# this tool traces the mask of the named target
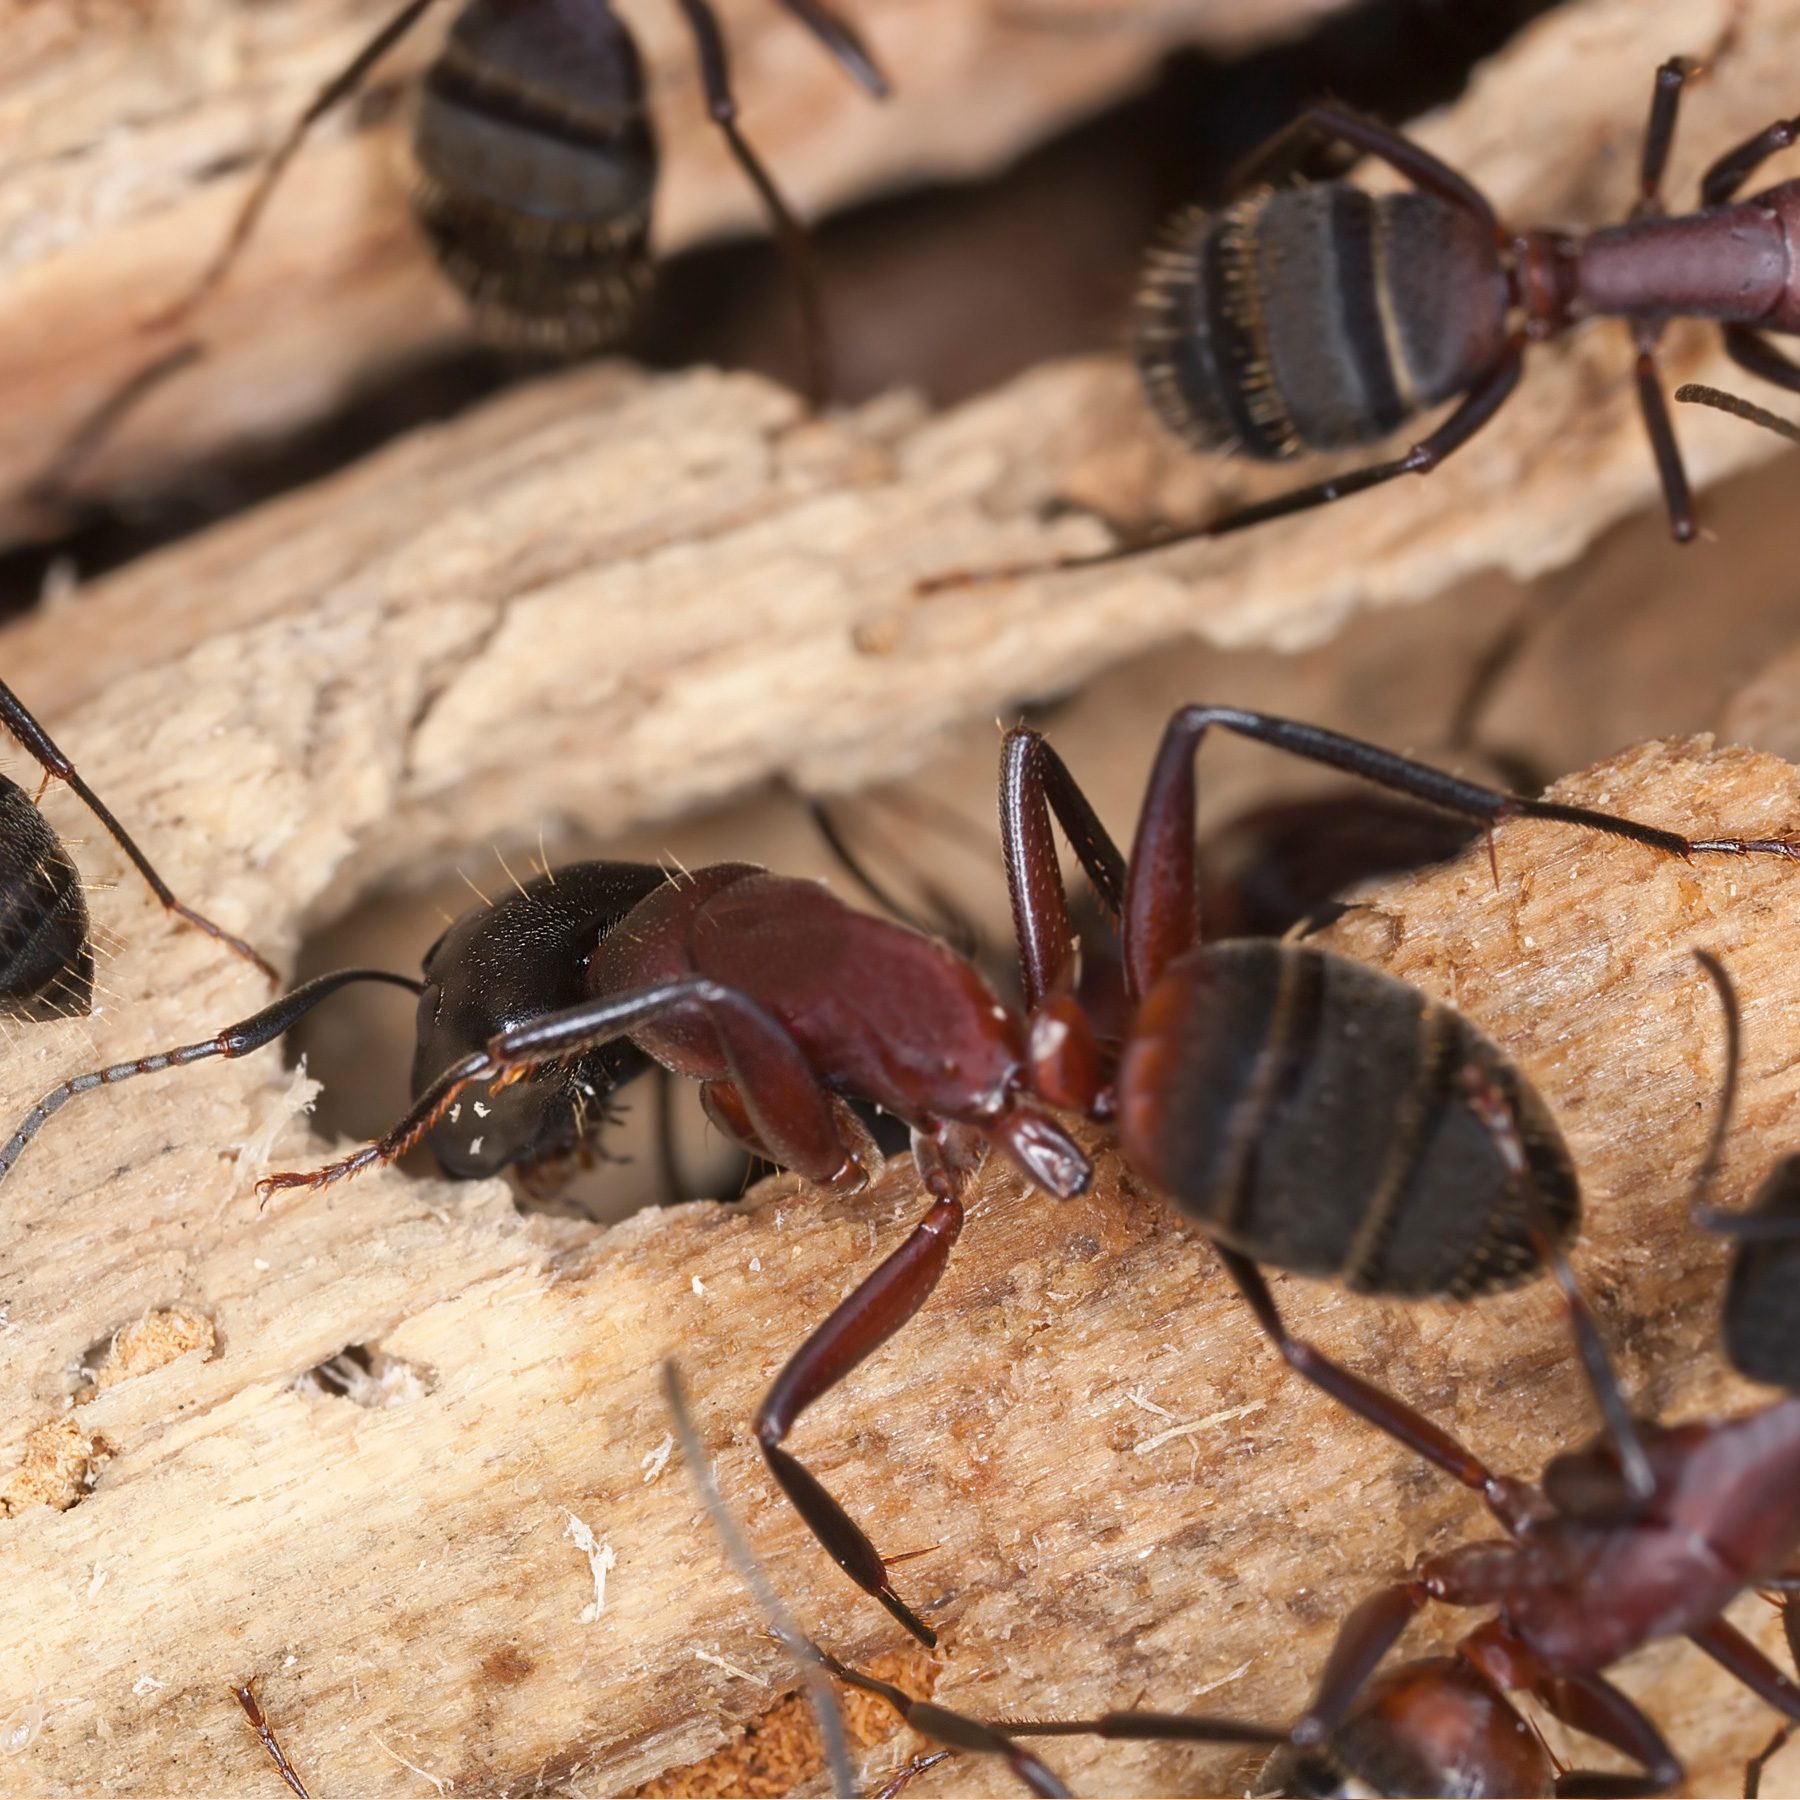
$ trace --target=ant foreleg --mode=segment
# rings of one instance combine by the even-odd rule
[[[795,285],[805,339],[808,397],[816,409],[827,405],[835,392],[835,377],[818,264],[809,233],[791,209],[765,166],[751,147],[738,125],[738,105],[731,88],[725,42],[710,0],[676,0],[694,37],[710,118],[723,134],[732,154],[761,201]]]
[[[49,775],[62,781],[84,803],[118,845],[165,908],[216,939],[258,968],[274,984],[279,984],[279,973],[252,947],[179,900],[119,822],[13,691],[0,681],[0,726],[11,732]]]
[[[891,1590],[883,1558],[841,1505],[795,1457],[780,1446],[804,1409],[834,1386],[914,1316],[937,1285],[963,1224],[963,1207],[957,1198],[942,1195],[909,1237],[848,1295],[788,1360],[758,1410],[754,1428],[770,1469],[814,1534],[848,1576],[879,1601],[919,1641],[934,1648],[937,1635]]]
[[[40,1099],[0,1150],[0,1179],[4,1179],[27,1144],[54,1113],[74,1097],[97,1088],[217,1056],[230,1059],[243,1056],[279,1038],[313,1007],[338,989],[358,981],[379,981],[402,987],[417,996],[425,985],[416,979],[383,970],[353,969],[323,975],[289,992],[258,1013],[205,1040],[116,1064],[65,1080]]]
[[[1688,79],[1699,71],[1685,57],[1673,57],[1658,67],[1654,78],[1652,102],[1643,143],[1640,174],[1640,197],[1634,216],[1659,215],[1664,211],[1661,190],[1676,126],[1681,98]]]
[[[309,1172],[274,1174],[259,1183],[259,1191],[323,1186],[398,1159],[449,1110],[463,1090],[479,1080],[502,1086],[524,1078],[543,1064],[629,1036],[680,1008],[703,1013],[716,1035],[756,1135],[782,1165],[840,1193],[858,1191],[870,1179],[856,1142],[847,1142],[840,1124],[841,1106],[812,1069],[797,1043],[768,1012],[737,990],[700,976],[683,976],[551,1012],[489,1040],[485,1047],[438,1073],[395,1127],[349,1156]]]

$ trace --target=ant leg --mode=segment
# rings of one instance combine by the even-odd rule
[[[929,1701],[915,1700],[895,1685],[849,1667],[809,1640],[806,1647],[825,1669],[847,1685],[883,1700],[909,1728],[953,1750],[999,1756],[1032,1794],[1053,1797],[1066,1796],[1069,1791],[1041,1761],[1008,1738],[1003,1728],[987,1724]]]
[[[1382,160],[1417,187],[1476,217],[1501,238],[1502,228],[1489,200],[1468,178],[1405,135],[1361,115],[1329,103],[1314,103],[1278,132],[1233,173],[1228,184],[1231,192],[1266,182],[1273,172],[1292,164],[1296,150],[1310,140],[1335,141]]]
[[[827,51],[870,96],[879,99],[891,97],[891,85],[854,26],[839,13],[816,0],[781,0],[786,9],[820,41]]]
[[[246,942],[237,938],[179,900],[118,821],[13,691],[0,681],[0,726],[11,732],[50,776],[61,780],[80,798],[126,855],[164,907],[217,940],[257,967],[275,985],[281,979],[275,969]]]
[[[355,982],[377,981],[399,986],[416,995],[423,991],[423,981],[384,970],[351,969],[320,976],[289,992],[258,1013],[205,1040],[117,1064],[68,1079],[43,1095],[0,1150],[0,1181],[8,1174],[27,1144],[54,1113],[74,1097],[101,1087],[214,1057],[231,1059],[243,1056],[277,1039],[317,1004],[342,987]]]
[[[1538,1668],[1529,1650],[1496,1621],[1476,1629],[1461,1645],[1461,1653],[1501,1689],[1524,1687],[1559,1721],[1614,1748],[1639,1766],[1634,1775],[1572,1768],[1557,1777],[1554,1790],[1558,1796],[1636,1796],[1661,1793],[1682,1782],[1683,1767],[1651,1720],[1615,1686],[1597,1674],[1552,1675]]]
[[[1761,1790],[1761,1781],[1766,1766],[1783,1749],[1793,1736],[1796,1727],[1791,1724],[1780,1728],[1758,1754],[1748,1760],[1745,1767],[1743,1794],[1745,1800],[1758,1800]]]
[[[980,933],[967,913],[927,875],[913,871],[924,902],[924,911],[915,911],[878,877],[851,843],[825,800],[812,796],[805,800],[806,809],[822,840],[848,875],[884,912],[922,935],[941,939],[965,959],[974,960],[980,945]]]
[[[1719,205],[1731,199],[1762,163],[1800,140],[1800,116],[1771,124],[1716,160],[1704,174],[1701,184],[1701,201],[1703,206]]]
[[[1127,970],[1135,993],[1146,992],[1169,962],[1199,941],[1194,878],[1197,757],[1206,731],[1214,725],[1287,753],[1337,770],[1490,828],[1516,816],[1584,826],[1686,859],[1698,853],[1775,855],[1800,861],[1800,841],[1730,837],[1695,839],[1619,815],[1509,793],[1471,782],[1343,734],[1273,715],[1224,706],[1192,705],[1172,715],[1155,758],[1139,816],[1125,890],[1124,927]]]
[[[1442,423],[1399,457],[1357,469],[1241,509],[1200,525],[1169,531],[1090,554],[974,569],[954,569],[915,581],[914,593],[924,595],[987,583],[1108,566],[1191,542],[1213,539],[1352,496],[1407,474],[1427,475],[1484,427],[1510,396],[1522,371],[1524,340],[1517,335]]]
[[[1791,391],[1800,391],[1800,366],[1755,329],[1734,324],[1723,329],[1728,356],[1747,371],[1775,385]]]
[[[1244,1296],[1263,1331],[1294,1372],[1470,1490],[1481,1494],[1497,1520],[1510,1531],[1516,1531],[1530,1511],[1530,1492],[1513,1480],[1496,1475],[1455,1437],[1382,1388],[1351,1372],[1309,1343],[1289,1335],[1263,1273],[1249,1258],[1215,1241],[1214,1250]]]
[[[711,120],[720,128],[735,160],[759,196],[795,285],[805,338],[808,396],[816,409],[829,403],[836,385],[817,262],[810,238],[738,126],[738,105],[731,88],[725,42],[710,0],[676,0],[694,37]]]
[[[1696,531],[1690,487],[1656,369],[1656,343],[1661,333],[1660,325],[1640,323],[1631,326],[1636,350],[1635,381],[1644,424],[1651,443],[1672,535],[1680,543],[1692,541]]]
[[[288,1788],[301,1800],[309,1800],[308,1792],[283,1750],[260,1704],[254,1695],[252,1681],[232,1687],[232,1692]]]
[[[223,245],[186,295],[151,323],[165,328],[187,317],[219,286],[245,247],[273,191],[313,124],[357,88],[369,71],[417,22],[434,0],[406,0],[399,10],[375,33],[344,68],[331,78],[298,116],[266,162],[260,176],[241,206]]]
[[[264,1194],[286,1188],[323,1186],[397,1159],[415,1144],[474,1081],[508,1084],[559,1058],[625,1037],[676,1010],[702,1013],[717,1036],[726,1063],[757,1134],[783,1165],[837,1191],[856,1191],[866,1184],[866,1171],[840,1133],[835,1097],[824,1088],[791,1035],[763,1008],[733,988],[700,976],[684,976],[579,1003],[494,1036],[487,1045],[441,1072],[418,1096],[404,1117],[383,1136],[350,1155],[309,1172],[273,1174],[258,1184]]]
[[[1019,726],[1006,734],[1001,759],[1000,818],[1003,857],[1020,960],[1023,1000],[1027,1011],[1034,1011],[1045,996],[1066,986],[1071,973],[1074,931],[1051,825],[1052,812],[1068,837],[1104,908],[1117,918],[1126,888],[1126,861],[1061,758],[1038,731]]]
[[[1721,1617],[1688,1633],[1688,1639],[1770,1706],[1793,1721],[1800,1722],[1800,1684],[1787,1675],[1740,1630]],[[1786,1623],[1791,1647],[1800,1661],[1800,1644],[1795,1644],[1796,1630],[1790,1606]]]
[[[1661,65],[1655,72],[1652,101],[1642,149],[1639,198],[1633,217],[1660,216],[1664,210],[1661,189],[1674,134],[1681,97],[1687,80],[1699,69],[1685,57],[1673,57]]]
[[[842,1506],[782,1443],[803,1410],[840,1381],[915,1315],[935,1288],[964,1222],[959,1199],[944,1193],[902,1245],[856,1286],[789,1359],[756,1412],[755,1431],[772,1474],[816,1537],[850,1578],[884,1605],[904,1628],[928,1647],[936,1647],[936,1634],[893,1592],[882,1557]]]

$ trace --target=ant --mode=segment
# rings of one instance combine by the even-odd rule
[[[0,774],[0,1011],[32,1022],[83,1015],[91,1011],[94,973],[89,914],[78,871],[66,849],[37,806],[52,779],[64,782],[84,803],[119,846],[165,908],[221,942],[277,983],[278,973],[253,948],[179,900],[126,831],[15,693],[0,681],[0,724],[41,764],[44,774],[35,799],[11,779]]]
[[[1720,321],[1727,353],[1755,376],[1800,391],[1800,367],[1763,334],[1800,332],[1800,181],[1788,181],[1738,200],[1740,189],[1766,160],[1800,139],[1800,119],[1777,121],[1718,158],[1701,178],[1699,211],[1669,216],[1661,193],[1682,91],[1700,65],[1675,57],[1658,67],[1642,151],[1638,197],[1625,223],[1583,234],[1507,226],[1468,178],[1401,133],[1331,104],[1315,104],[1253,155],[1233,185],[1250,191],[1220,214],[1188,213],[1153,258],[1139,295],[1135,350],[1142,382],[1161,420],[1194,448],[1270,461],[1380,440],[1420,411],[1456,398],[1452,412],[1403,453],[1202,523],[1086,556],[937,574],[918,584],[921,593],[1051,571],[1101,566],[1184,542],[1217,537],[1357,494],[1405,474],[1428,474],[1492,420],[1518,384],[1526,348],[1596,316],[1621,317],[1634,341],[1636,386],[1674,537],[1684,543],[1696,535],[1691,494],[1656,372],[1656,348],[1669,318],[1686,314]],[[1407,192],[1375,196],[1344,180],[1270,186],[1315,141],[1378,157],[1412,184]]]
[[[643,310],[653,280],[648,232],[658,164],[637,40],[609,0],[465,0],[425,75],[412,135],[414,216],[440,267],[469,303],[477,336],[498,349],[567,359],[590,355],[625,336]],[[834,386],[818,273],[806,232],[739,126],[725,43],[711,0],[675,0],[696,47],[709,113],[762,204],[795,282],[804,327],[808,391],[816,406],[828,401]],[[358,89],[373,67],[411,31],[435,0],[408,0],[314,96],[268,157],[217,253],[185,295],[149,322],[149,330],[170,330],[190,318],[226,279],[248,243],[275,188],[315,122]],[[40,494],[59,497],[99,446],[146,395],[203,354],[189,341],[163,352],[123,382],[74,431],[35,486]],[[890,86],[854,29],[822,0],[779,1],[868,94],[885,99]]]
[[[970,963],[914,930],[852,910],[819,885],[732,862],[671,874],[652,866],[590,862],[550,873],[453,924],[427,955],[423,983],[383,971],[347,970],[319,977],[210,1039],[68,1079],[41,1098],[0,1151],[2,1178],[49,1116],[77,1094],[171,1066],[258,1049],[347,982],[377,979],[420,991],[413,1106],[382,1138],[316,1170],[267,1176],[258,1191],[319,1187],[394,1160],[425,1139],[451,1176],[484,1175],[583,1143],[610,1093],[653,1061],[697,1080],[710,1118],[751,1153],[842,1195],[869,1185],[879,1157],[848,1103],[873,1104],[907,1123],[930,1210],[903,1243],[850,1293],[782,1368],[754,1423],[769,1470],[838,1565],[927,1646],[936,1635],[894,1591],[875,1546],[784,1442],[800,1415],[899,1329],[933,1292],[962,1227],[966,1187],[990,1147],[1045,1193],[1067,1199],[1088,1188],[1093,1165],[1059,1112],[1114,1120],[1131,1166],[1203,1227],[1267,1326],[1258,1262],[1393,1296],[1472,1295],[1526,1280],[1575,1225],[1580,1203],[1573,1165],[1548,1109],[1501,1050],[1460,1016],[1392,977],[1302,944],[1202,941],[1195,900],[1195,757],[1214,726],[1372,782],[1490,829],[1515,816],[1577,824],[1685,858],[1706,853],[1800,857],[1789,839],[1693,838],[1618,815],[1489,789],[1324,729],[1235,708],[1193,705],[1173,715],[1157,753],[1128,864],[1058,756],[1035,730],[1015,729],[1003,748],[1000,823],[1023,980],[1023,1009],[1005,1005]],[[1049,823],[1054,812],[1121,933],[1128,1017],[1115,1055],[1075,993],[1070,911]],[[1517,1131],[1545,1217],[1528,1216],[1488,1111]]]
[[[253,1691],[253,1680],[233,1685],[231,1691],[288,1788],[301,1800],[309,1800],[308,1792],[279,1742],[274,1731]]]
[[[1364,1600],[1342,1624],[1308,1707],[1288,1732],[1202,1715],[1120,1712],[1075,1722],[996,1721],[995,1729],[1014,1736],[1096,1734],[1110,1739],[1279,1744],[1258,1791],[1487,1795],[1659,1793],[1683,1780],[1682,1766],[1655,1726],[1604,1673],[1653,1638],[1684,1635],[1791,1721],[1800,1721],[1800,1687],[1721,1615],[1742,1590],[1759,1586],[1800,1592],[1800,1574],[1787,1566],[1800,1544],[1800,1397],[1788,1396],[1753,1412],[1666,1429],[1630,1418],[1595,1325],[1558,1247],[1546,1246],[1606,1430],[1590,1445],[1552,1459],[1537,1484],[1495,1474],[1460,1442],[1402,1402],[1288,1338],[1266,1284],[1250,1295],[1269,1334],[1290,1351],[1303,1351],[1313,1377],[1351,1410],[1482,1497],[1511,1542],[1481,1541],[1422,1559],[1409,1578]],[[1562,1722],[1628,1755],[1641,1772],[1627,1777],[1559,1767],[1507,1696],[1526,1691]],[[1379,1663],[1430,1602],[1499,1610],[1458,1642],[1452,1655],[1411,1662],[1379,1676]],[[1735,1094],[1739,1053],[1735,997],[1722,964],[1698,953],[1729,1011],[1726,1080],[1711,1142],[1695,1184],[1702,1194],[1717,1168]],[[1487,1106],[1496,1141],[1526,1192],[1533,1180],[1528,1148],[1494,1095]],[[1745,1215],[1795,1228],[1795,1182],[1790,1172]],[[1727,1348],[1742,1370],[1731,1326],[1759,1335],[1758,1321],[1742,1318],[1749,1289],[1735,1277],[1727,1293]],[[1749,1765],[1749,1786],[1794,1729],[1792,1722]],[[1634,1494],[1628,1472],[1636,1455],[1647,1458],[1653,1483]],[[1786,1635],[1800,1660],[1800,1622],[1789,1604]],[[1791,1329],[1785,1345],[1789,1387],[1795,1372]]]

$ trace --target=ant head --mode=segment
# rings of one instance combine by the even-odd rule
[[[89,915],[79,873],[61,842],[24,788],[0,775],[0,1013],[31,1021],[46,1021],[88,1014],[92,1003],[93,963]]]
[[[535,878],[501,900],[473,908],[445,931],[425,957],[413,1075],[414,1092],[501,1033],[580,1003],[587,996],[588,963],[603,937],[666,878],[653,864],[579,863]],[[443,1171],[455,1178],[486,1178],[514,1164],[543,1162],[578,1148],[603,1124],[609,1095],[649,1065],[629,1043],[620,1042],[572,1056],[498,1088],[475,1085],[426,1138]]]

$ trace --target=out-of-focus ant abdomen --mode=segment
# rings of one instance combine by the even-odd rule
[[[1506,1099],[1547,1223],[1559,1240],[1574,1233],[1580,1194],[1570,1154],[1548,1109],[1498,1048],[1463,1017],[1380,971],[1304,946],[1250,940],[1202,947],[1178,960],[1143,999],[1118,1084],[1120,1138],[1131,1164],[1225,1244],[1252,1258],[1299,1273],[1338,1279],[1354,1290],[1406,1296],[1468,1296],[1516,1284],[1538,1272],[1525,1201],[1489,1128],[1472,1108],[1465,1076],[1472,1070]]]
[[[652,277],[648,241],[657,159],[637,47],[610,7],[553,0],[522,6],[502,0],[473,0],[454,20],[445,48],[426,75],[415,131],[416,214],[445,272],[471,302],[482,337],[503,347],[566,355],[585,354],[616,340],[630,327],[649,292]]]
[[[78,870],[29,795],[10,779],[0,775],[0,1014],[33,1021],[47,1021],[89,1013],[92,1001],[93,966],[89,915]]]
[[[1420,191],[1373,196],[1346,182],[1260,191],[1216,215],[1195,211],[1178,220],[1140,289],[1135,347],[1145,386],[1166,426],[1195,447],[1272,460],[1380,439],[1418,412],[1467,390],[1504,350],[1508,287],[1491,236],[1473,215]]]

